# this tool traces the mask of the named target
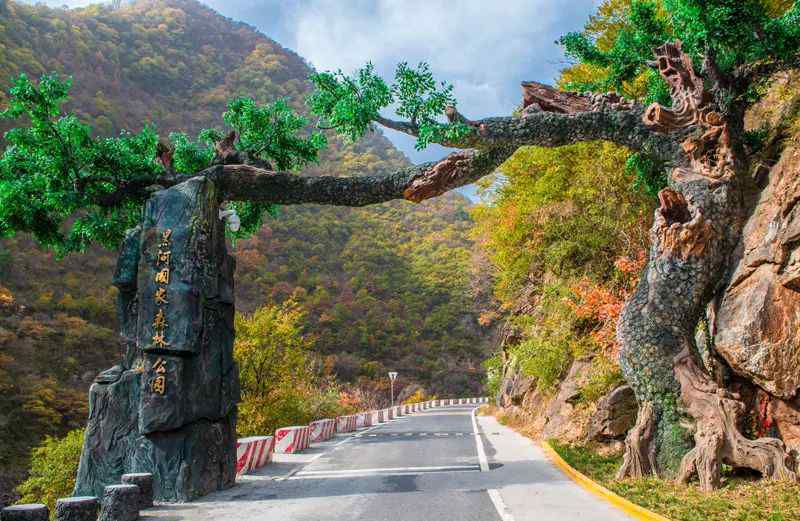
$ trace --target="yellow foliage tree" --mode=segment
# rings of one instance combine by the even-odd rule
[[[281,306],[264,306],[248,316],[238,314],[235,321],[236,335],[234,355],[239,366],[242,395],[239,411],[237,429],[242,436],[271,434],[277,428],[288,425],[304,424],[316,418],[338,413],[338,390],[334,384],[321,376],[317,363],[310,350],[313,342],[301,332],[306,315],[296,304],[290,301]]]

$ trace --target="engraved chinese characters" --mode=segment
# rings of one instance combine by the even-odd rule
[[[154,299],[157,305],[166,305],[168,302],[167,297],[167,293],[170,276],[171,237],[172,230],[167,228],[162,234],[156,259],[156,265],[155,282],[159,285],[154,294]],[[165,337],[168,324],[163,308],[159,306],[153,324],[154,335],[152,337],[153,347],[165,349],[169,347],[169,343]]]
[[[163,395],[166,390],[166,379],[165,375],[166,371],[166,363],[160,356],[153,365],[153,370],[157,376],[151,381],[151,391],[155,393]]]
[[[170,274],[171,240],[172,230],[167,229],[162,233],[157,252],[154,281],[158,285],[153,296],[157,309],[152,325],[154,333],[152,337],[152,346],[156,348],[167,349],[170,345],[166,337],[168,324],[164,308],[168,303],[167,297]],[[152,365],[154,375],[150,383],[151,392],[162,395],[166,394],[167,384],[167,369],[165,360],[160,357]]]

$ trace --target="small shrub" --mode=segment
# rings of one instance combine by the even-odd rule
[[[519,345],[516,351],[522,355],[521,368],[526,375],[536,378],[538,388],[543,391],[553,390],[559,382],[570,361],[570,350],[568,345],[564,342],[556,339],[530,338]]]
[[[405,404],[412,404],[422,402],[428,399],[426,394],[424,390],[420,388],[403,402]]]
[[[593,359],[591,370],[588,380],[580,389],[580,393],[581,401],[592,403],[597,401],[616,387],[624,382],[619,366],[613,361],[604,356],[600,355]]]
[[[20,503],[43,503],[48,505],[51,511],[55,513],[55,503],[58,498],[70,496],[74,487],[83,441],[84,433],[83,429],[77,429],[70,432],[63,438],[48,437],[37,447],[32,450],[30,474],[27,480],[20,484],[16,491],[21,495]]]

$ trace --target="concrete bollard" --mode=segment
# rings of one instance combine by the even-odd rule
[[[377,425],[382,422],[381,421],[381,417],[380,412],[379,410],[373,410],[368,413],[370,417],[370,424],[373,425]]]
[[[302,450],[306,447],[306,441],[308,430],[307,426],[293,426],[276,429],[275,433],[274,452],[284,454],[296,453]]]
[[[124,484],[130,484],[138,486],[140,495],[139,510],[153,507],[153,475],[150,473],[131,473],[129,474],[123,474],[120,481]]]
[[[254,436],[252,437],[242,438],[237,440],[236,475],[238,477],[250,471],[262,467],[271,461],[274,448],[274,436]]]
[[[332,437],[335,430],[335,420],[327,419],[313,421],[309,424],[310,434],[310,439],[311,443],[317,443],[329,440]]]
[[[21,505],[15,505],[4,508],[0,513],[0,521],[49,521],[49,510],[47,506],[43,504],[23,504]]]
[[[105,487],[102,498],[100,514],[98,521],[136,521],[139,517],[139,500],[140,494],[138,486],[130,484],[119,484]]]
[[[337,421],[336,431],[342,433],[351,432],[356,429],[356,415],[348,415],[346,416],[340,416]]]
[[[71,497],[58,499],[56,503],[56,521],[96,521],[100,508],[100,503],[99,498],[92,496],[84,496],[80,497]]]

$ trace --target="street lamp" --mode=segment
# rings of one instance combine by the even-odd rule
[[[399,373],[392,371],[391,370],[388,374],[390,380],[391,396],[391,405],[393,408],[394,404],[394,390],[393,392],[394,383]]]

